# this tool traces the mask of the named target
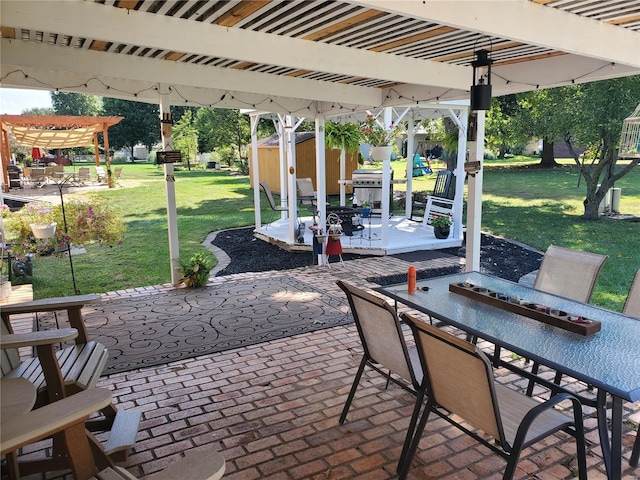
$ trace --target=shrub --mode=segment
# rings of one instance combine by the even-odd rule
[[[81,245],[91,242],[105,243],[109,244],[121,242],[124,235],[124,225],[120,216],[117,212],[107,206],[104,201],[94,198],[91,203],[75,200],[65,202],[65,212],[64,219],[61,205],[55,205],[45,202],[32,202],[26,205],[16,212],[9,213],[5,224],[12,254],[17,257],[21,257],[28,253],[47,254],[70,243]],[[35,239],[30,224],[40,224],[57,222],[55,237],[46,239]],[[65,232],[65,217],[67,228]]]
[[[181,272],[183,276],[180,281],[188,287],[201,287],[206,285],[209,278],[209,273],[215,264],[211,256],[204,253],[197,253],[190,258],[189,261],[181,261]]]

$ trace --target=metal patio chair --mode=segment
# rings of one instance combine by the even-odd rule
[[[272,210],[272,213],[269,221],[267,225],[273,221],[273,217],[276,212],[288,212],[288,206],[283,206],[276,204],[269,186],[266,182],[260,182],[259,184],[265,195]]]
[[[311,178],[297,178],[296,181],[298,193],[298,197],[300,204],[312,212],[314,216],[317,214],[318,208],[318,204],[317,193],[314,189],[313,182]],[[329,203],[325,201],[325,205],[329,205]]]
[[[383,299],[345,282],[337,281],[337,285],[344,291],[347,297],[364,352],[350,391],[339,420],[340,425],[344,423],[363,373],[366,366],[387,378],[387,387],[390,380],[416,397],[414,411],[419,411],[424,399],[420,386],[423,376],[415,346],[408,347],[395,309]],[[414,415],[407,431],[412,432],[415,428],[418,417]],[[409,443],[405,443],[401,457],[405,455]]]
[[[608,256],[550,245],[544,255],[533,285],[533,288],[581,302],[588,303],[590,299],[602,267],[608,258]],[[526,392],[528,396],[532,395],[535,382],[530,380]],[[540,363],[534,362],[532,366],[532,373],[537,375]],[[553,383],[560,385],[561,375],[557,373]]]
[[[432,412],[465,432],[507,460],[507,465],[502,479],[513,479],[521,450],[561,430],[575,437],[577,446],[577,456],[580,480],[587,480],[586,452],[581,404],[577,398],[566,393],[561,393],[542,403],[495,382],[491,363],[484,353],[473,344],[425,323],[408,314],[403,314],[402,318],[409,324],[413,332],[425,378],[422,387],[428,399],[407,453],[399,463],[399,479],[406,478],[429,416]],[[573,408],[573,419],[552,407],[565,400],[571,400]],[[464,420],[464,425],[460,424],[454,416]],[[495,442],[485,439],[486,434],[492,437]],[[420,412],[414,410],[415,421]],[[480,430],[484,436],[477,434],[475,430]]]
[[[107,179],[107,174],[103,167],[101,166],[97,166],[95,167],[96,177],[96,181],[100,183],[103,182],[107,182],[108,178]]]

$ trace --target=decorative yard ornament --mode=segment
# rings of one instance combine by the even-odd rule
[[[485,110],[489,110],[491,106],[492,91],[491,80],[491,65],[494,61],[489,57],[490,51],[482,49],[475,52],[477,59],[471,62],[473,69],[473,83],[471,87],[471,111]]]
[[[619,155],[622,158],[640,158],[640,103],[631,116],[627,118],[623,121],[623,125],[620,142]]]

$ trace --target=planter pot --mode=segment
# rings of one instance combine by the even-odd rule
[[[392,146],[379,146],[377,147],[372,147],[371,152],[372,158],[376,161],[389,161],[391,157],[392,150]]]
[[[362,217],[365,218],[369,218],[371,211],[371,209],[367,207],[365,207],[361,209]]]
[[[33,234],[35,238],[40,239],[52,238],[55,234],[57,223],[55,222],[45,224],[30,224],[31,229]]]
[[[437,239],[447,239],[450,233],[450,227],[434,227],[434,234]]]

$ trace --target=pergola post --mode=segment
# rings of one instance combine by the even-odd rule
[[[172,163],[164,163],[163,167],[165,179],[165,186],[167,202],[168,235],[169,239],[169,250],[171,274],[171,283],[176,287],[181,277],[180,272],[179,249],[175,187],[174,167]],[[171,134],[172,132],[172,122],[170,110],[170,105],[168,96],[160,95],[160,112],[162,143],[164,152],[173,150]]]
[[[316,117],[315,122],[316,146],[316,183],[317,197],[316,201],[318,213],[318,224],[326,233],[326,190],[326,178],[325,133],[325,117],[321,115]],[[341,178],[344,178],[343,174],[344,166],[344,160],[341,161]],[[341,148],[341,159],[344,157],[345,151]],[[345,200],[341,197],[343,202]]]
[[[96,131],[94,134],[94,150],[95,156],[96,166],[100,166],[100,158],[99,147],[98,134]]]
[[[105,157],[107,168],[107,174],[108,188],[112,188],[112,177],[110,161],[109,146],[108,135],[107,128],[108,128],[107,124],[103,123],[103,137],[105,152]]]
[[[8,129],[3,122],[1,128],[2,130],[0,140],[0,150],[2,165],[2,169],[4,189],[5,192],[9,192],[10,184],[8,176],[8,172],[7,167],[10,163],[10,151],[9,144]]]
[[[480,161],[480,167],[475,174],[469,174],[468,181],[467,228],[466,243],[466,271],[480,271],[481,227],[482,205],[483,169],[484,141],[485,114],[485,110],[480,110],[469,116],[475,118],[475,129],[472,125],[472,121],[469,121],[468,134],[472,139],[469,143],[469,162]]]
[[[259,160],[258,156],[259,154],[257,134],[258,127],[260,116],[259,114],[250,114],[251,134],[252,162],[251,170],[253,178],[254,212],[255,210],[255,230],[259,232],[261,226],[260,188],[259,183],[260,183]]]

